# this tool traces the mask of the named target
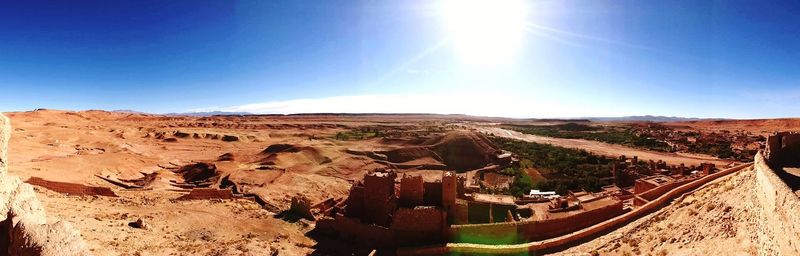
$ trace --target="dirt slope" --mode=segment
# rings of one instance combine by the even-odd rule
[[[435,165],[443,165],[447,168],[459,171],[467,171],[481,168],[492,163],[499,150],[499,148],[481,134],[467,131],[453,131],[445,134],[436,136],[421,142],[416,145],[407,146],[391,150],[378,152],[387,156],[389,161],[395,163],[409,163]]]
[[[347,179],[363,176],[363,172],[378,167],[371,158],[345,154],[342,149],[358,145],[372,151],[372,144],[368,141],[338,141],[329,138],[344,127],[335,120],[310,121],[300,118],[264,117],[171,117],[92,111],[75,112],[51,110],[9,113],[13,125],[9,156],[9,172],[22,178],[38,177],[48,180],[111,188],[119,197],[66,196],[35,186],[42,205],[50,216],[73,222],[86,241],[88,248],[98,255],[257,255],[304,255],[313,251],[313,241],[303,235],[309,225],[302,223],[290,223],[273,217],[273,208],[288,208],[292,196],[303,194],[315,202],[332,197],[345,196],[351,184]],[[247,200],[211,200],[185,201],[175,200],[187,192],[177,192],[173,182],[212,183],[224,177],[239,183],[241,191],[258,194],[271,206],[263,210],[258,203]],[[122,181],[147,188],[127,190],[98,177]],[[152,228],[144,230],[131,227],[129,223],[141,218]],[[262,154],[271,145],[290,145],[293,149],[278,150],[280,146]],[[274,168],[261,169],[263,162],[272,162]],[[224,136],[239,138],[225,142]]]
[[[430,148],[440,156],[445,164],[457,170],[464,170],[462,171],[477,169],[483,167],[492,162],[499,148],[481,134],[470,132],[459,131],[457,132],[451,132],[433,141],[428,142]]]
[[[696,191],[677,199],[667,206],[617,230],[588,242],[557,254],[570,255],[597,252],[601,255],[777,255],[775,242],[779,239],[787,239],[785,234],[778,232],[766,221],[765,214],[770,214],[768,209],[764,209],[756,194],[756,181],[754,169],[748,168],[700,188]]]

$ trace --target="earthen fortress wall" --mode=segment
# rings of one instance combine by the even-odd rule
[[[800,255],[800,241],[794,238],[800,237],[800,199],[778,176],[772,168],[767,164],[767,158],[760,152],[756,155],[754,167],[756,174],[756,178],[758,185],[756,188],[760,191],[753,191],[758,195],[764,214],[761,219],[767,223],[766,227],[776,228],[777,233],[785,234],[785,238],[775,240],[783,255]]]
[[[443,246],[432,246],[412,248],[402,248],[397,251],[397,255],[430,255],[453,254],[520,254],[550,250],[583,240],[622,225],[653,211],[673,199],[716,179],[752,166],[752,164],[744,164],[717,172],[677,187],[672,190],[634,210],[583,229],[561,236],[541,241],[501,245],[494,245],[474,243],[449,243]],[[472,233],[477,234],[481,232],[502,234],[504,232],[516,233],[516,224],[498,223],[500,224],[486,224],[479,230],[472,230]]]

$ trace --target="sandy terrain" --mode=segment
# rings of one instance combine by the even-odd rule
[[[76,224],[92,250],[101,255],[265,255],[277,252],[286,255],[310,253],[315,242],[304,236],[309,227],[301,222],[291,223],[273,217],[276,212],[286,208],[292,196],[303,194],[313,201],[345,196],[350,186],[349,179],[363,176],[364,172],[380,166],[367,157],[344,153],[345,148],[391,149],[396,147],[371,143],[338,141],[313,136],[327,137],[346,128],[342,124],[316,120],[263,118],[255,120],[238,120],[162,117],[96,111],[78,112],[44,110],[9,114],[13,127],[10,149],[10,173],[25,179],[35,176],[50,180],[113,188],[120,198],[68,196],[37,187],[40,198],[48,212]],[[172,173],[175,168],[195,162],[213,163],[221,175],[237,183],[239,190],[259,195],[268,202],[265,208],[250,200],[218,201],[176,201],[184,192],[174,192],[180,188],[169,185],[171,181],[181,181],[181,177]],[[100,179],[96,175],[118,179],[140,179],[151,173],[159,173],[147,190],[127,190]],[[294,145],[298,151],[268,155],[261,153],[271,145],[279,143]],[[134,229],[127,224],[141,217],[152,227],[148,230]],[[218,161],[218,157],[226,153],[233,154],[233,161]],[[229,142],[220,139],[225,135],[236,136],[240,141]],[[268,169],[259,169],[266,158],[272,162]],[[355,121],[348,125],[368,125],[372,123]],[[184,139],[175,131],[188,134]]]
[[[441,168],[468,170],[483,166],[497,149],[480,136],[451,130],[470,129],[523,140],[581,149],[608,156],[635,155],[644,160],[664,160],[672,164],[698,165],[703,162],[728,163],[708,156],[653,152],[586,140],[558,139],[522,134],[488,125],[465,125],[464,121],[492,122],[487,118],[469,119],[463,116],[387,115],[172,117],[98,111],[69,112],[49,110],[6,114],[12,119],[13,131],[9,153],[11,174],[22,178],[39,177],[48,180],[111,188],[119,197],[87,196],[69,196],[38,187],[37,193],[48,213],[75,224],[91,250],[100,255],[300,255],[315,252],[317,242],[304,234],[313,228],[313,221],[284,221],[274,216],[288,208],[292,197],[302,195],[312,202],[345,197],[353,181],[361,178],[365,172],[384,167],[398,168],[399,172],[425,176],[426,181],[440,178]],[[744,234],[758,231],[747,219],[760,209],[749,209],[747,204],[734,204],[735,198],[748,194],[747,171],[714,185],[710,189],[702,190],[617,231],[565,252],[586,252],[594,250],[614,254],[636,252],[656,254],[663,250],[682,253],[697,252],[724,254],[768,250],[768,245],[758,244]],[[261,204],[249,199],[180,201],[176,199],[188,193],[182,186],[187,184],[230,188],[262,198]],[[388,136],[348,140],[334,139],[335,134],[364,127],[379,130]],[[148,229],[133,228],[128,224],[140,218],[148,225]],[[99,177],[144,188],[129,189],[113,184]],[[698,199],[706,203],[683,204]],[[716,243],[727,246],[709,250]],[[744,186],[728,189],[739,182]],[[695,225],[710,225],[705,230]]]
[[[179,193],[135,192],[122,192],[120,198],[67,196],[44,189],[37,189],[38,195],[50,215],[69,221],[80,230],[90,249],[97,255],[269,255],[276,253],[283,255],[304,255],[313,251],[314,241],[303,234],[311,228],[302,222],[290,223],[273,217],[273,214],[263,209],[255,202],[248,200],[215,200],[177,201],[173,200]],[[130,227],[129,223],[142,218],[149,228],[143,229]]]
[[[700,130],[719,131],[723,130],[734,131],[738,130],[747,131],[759,135],[767,135],[777,131],[800,131],[800,118],[782,118],[780,119],[763,119],[741,120],[710,120],[698,121],[676,122],[663,123],[666,125],[676,129],[693,130]]]
[[[353,180],[361,179],[364,173],[378,168],[393,167],[412,174],[423,174],[430,180],[441,177],[441,168],[467,169],[485,165],[496,149],[483,140],[466,133],[438,134],[443,123],[454,121],[447,116],[327,116],[171,117],[99,111],[72,112],[52,110],[10,113],[13,129],[9,153],[10,173],[24,179],[38,177],[50,181],[75,183],[112,189],[120,197],[86,196],[67,196],[37,186],[37,191],[46,211],[57,217],[75,223],[91,249],[99,255],[268,255],[274,253],[285,255],[302,255],[313,252],[316,242],[303,235],[313,227],[312,221],[288,222],[273,216],[289,208],[291,197],[303,195],[313,202],[346,196]],[[263,205],[247,199],[180,201],[176,199],[189,192],[180,186],[204,183],[213,187],[233,186],[236,191],[257,196],[263,200]],[[398,135],[354,140],[336,140],[334,134],[368,126]],[[136,229],[127,224],[141,218],[149,225],[150,229]],[[99,177],[119,183],[143,188],[127,189]]]
[[[616,157],[622,155],[630,157],[637,156],[642,160],[661,160],[665,161],[669,164],[678,164],[683,163],[687,165],[698,165],[709,162],[724,166],[730,164],[732,161],[724,160],[705,155],[680,153],[682,154],[660,152],[638,149],[595,141],[578,139],[568,139],[547,137],[527,134],[491,126],[475,126],[478,131],[504,137],[539,143],[549,144],[562,147],[583,149],[596,154]]]
[[[567,255],[584,254],[588,252],[597,252],[601,255],[776,255],[775,247],[770,241],[781,238],[786,234],[776,234],[762,222],[764,214],[769,214],[767,209],[763,209],[754,193],[756,184],[755,173],[751,167],[732,175],[706,185],[691,193],[677,199],[670,204],[659,210],[607,234],[557,254]]]

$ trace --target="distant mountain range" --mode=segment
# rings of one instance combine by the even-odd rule
[[[170,116],[188,116],[201,117],[205,117],[219,115],[253,115],[253,113],[245,112],[233,112],[215,111],[212,111],[208,112],[199,112],[177,113],[168,113],[163,115]]]
[[[596,122],[676,122],[689,121],[712,120],[724,120],[720,118],[694,118],[662,116],[645,115],[643,116],[634,116],[612,117],[602,117],[584,118]]]
[[[151,113],[132,110],[123,109],[121,110],[114,110],[109,112],[121,113],[134,114],[155,115],[176,116],[183,116],[204,117],[218,115],[254,115],[253,113],[245,112],[227,112],[221,111],[199,112],[193,112],[177,113],[155,114]]]
[[[603,117],[560,118],[552,118],[542,119],[538,118],[522,119],[518,120],[540,121],[562,121],[585,122],[589,121],[596,122],[676,122],[689,121],[712,120],[725,120],[721,118],[692,118],[669,116],[642,115],[642,116]],[[391,116],[408,115],[433,115],[468,118],[470,117],[479,118],[485,118],[481,117],[458,114],[443,115],[437,114],[415,113],[394,113],[390,114],[380,113],[299,113],[297,114],[260,114],[263,115],[288,116],[321,115],[344,116],[356,116],[379,115]],[[219,115],[259,115],[248,112],[235,112],[213,111],[207,112],[196,112],[172,113],[162,114],[168,116],[184,116],[205,117]],[[132,110],[115,110],[110,112],[141,114],[151,114],[149,113]],[[487,118],[496,118],[494,117],[484,117]],[[516,118],[507,118],[511,120]]]
[[[139,111],[124,109],[121,110],[113,110],[108,112],[112,112],[117,113],[136,114],[151,114],[149,113]]]

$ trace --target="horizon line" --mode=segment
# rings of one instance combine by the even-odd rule
[[[417,115],[440,116],[460,116],[478,118],[491,118],[521,120],[548,120],[571,121],[597,121],[597,119],[610,119],[608,121],[627,121],[618,119],[633,118],[652,118],[683,119],[677,120],[666,121],[664,122],[697,121],[732,120],[738,121],[757,120],[799,119],[800,117],[776,117],[746,118],[692,117],[653,115],[648,114],[642,115],[604,116],[568,117],[516,117],[494,116],[475,115],[459,113],[436,113],[414,112],[317,112],[283,113],[259,113],[228,111],[196,111],[180,112],[158,113],[125,109],[110,110],[93,108],[80,110],[68,109],[40,108],[36,108],[31,110],[0,111],[0,113],[23,113],[41,111],[81,112],[98,111],[113,113],[124,113],[148,115],[161,116],[193,116],[197,117],[204,116],[413,116]],[[632,119],[628,121],[645,121]]]

